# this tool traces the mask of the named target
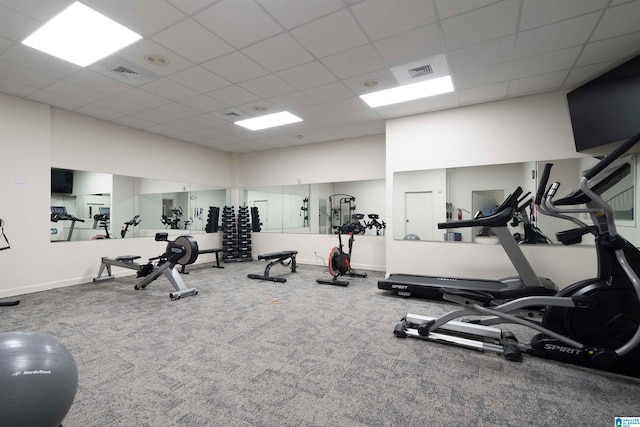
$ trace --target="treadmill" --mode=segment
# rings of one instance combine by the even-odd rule
[[[555,295],[558,289],[550,279],[538,277],[531,266],[507,226],[521,205],[522,200],[519,199],[523,192],[522,188],[518,187],[512,194],[508,196],[492,214],[485,216],[476,215],[474,219],[453,221],[438,224],[438,229],[448,229],[468,227],[489,227],[497,235],[499,242],[515,268],[518,276],[505,278],[497,280],[404,274],[390,274],[388,278],[378,281],[378,289],[392,291],[398,295],[438,300],[443,300],[440,289],[446,287],[453,287],[460,290],[471,290],[477,292],[484,292],[496,299],[510,299],[528,296],[544,296]],[[530,203],[530,199],[523,203]]]

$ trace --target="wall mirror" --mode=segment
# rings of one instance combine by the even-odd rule
[[[554,163],[549,182],[557,181],[561,183],[559,195],[563,195],[578,188],[580,175],[598,160],[588,157],[571,159],[455,168],[396,172],[393,185],[394,239],[398,240],[416,238],[427,241],[454,241],[488,243],[496,243],[489,230],[474,228],[438,229],[438,223],[472,218],[478,211],[488,214],[519,186],[532,198],[536,195],[538,179],[546,163]],[[621,228],[620,232],[631,241],[638,240],[635,220],[636,182],[636,155],[628,155],[618,162],[629,162],[632,166],[630,175],[602,195],[616,208],[616,222]],[[511,228],[515,238],[526,244],[526,231],[537,230],[542,235],[537,242],[557,243],[555,232],[575,227],[571,222],[543,215],[537,215],[534,209],[527,207],[518,214],[517,226]],[[586,237],[582,244],[593,244],[593,238]],[[581,220],[590,223],[589,216],[582,214]]]
[[[385,180],[364,180],[344,182],[304,184],[280,186],[246,188],[241,191],[241,203],[249,207],[257,207],[262,232],[329,234],[336,233],[335,227],[353,222],[353,214],[362,214],[361,225],[358,233],[383,236],[387,225],[384,218],[385,200]],[[370,228],[365,226],[371,224]]]
[[[227,188],[191,183],[125,176],[85,171],[51,168],[51,242],[79,241],[152,236],[158,231],[165,231],[172,235],[205,233],[207,228],[210,207],[221,207],[230,203],[230,193]]]

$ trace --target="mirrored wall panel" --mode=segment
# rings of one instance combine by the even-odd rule
[[[167,231],[171,235],[205,233],[215,231],[219,222],[219,218],[213,218],[209,213],[211,207],[222,207],[230,203],[230,193],[228,189],[209,185],[116,175],[93,172],[51,168],[51,222],[50,235],[53,242],[113,239],[153,236],[156,232]],[[214,227],[212,222],[217,222]]]
[[[386,223],[384,218],[385,200],[385,179],[342,182],[247,188],[241,191],[241,203],[251,208],[259,217],[261,232],[292,233],[334,234],[341,228],[344,232],[384,236],[386,228]]]
[[[590,168],[598,160],[587,157],[582,158],[471,167],[398,172],[394,173],[393,194],[393,238],[397,240],[452,241],[484,243],[498,243],[490,229],[479,227],[464,227],[438,228],[439,222],[454,225],[456,220],[467,220],[479,215],[491,215],[505,199],[519,187],[523,189],[518,209],[509,225],[516,240],[522,244],[557,244],[556,233],[574,227],[573,222],[538,214],[532,202],[537,190],[538,181],[546,163],[554,164],[549,182],[561,182],[558,197],[577,189],[583,172]],[[602,195],[616,210],[616,222],[630,241],[638,240],[635,217],[635,207],[637,196],[636,155],[628,155],[618,161],[631,164],[630,173]],[[586,222],[590,221],[589,214],[570,214]],[[593,238],[585,237],[583,244],[593,244]]]

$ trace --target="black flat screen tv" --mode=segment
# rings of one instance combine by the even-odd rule
[[[568,103],[576,148],[578,152],[625,139],[640,131],[640,56],[632,59],[567,94]]]
[[[74,174],[72,170],[61,169],[51,168],[51,193],[70,194],[73,192],[73,182]]]

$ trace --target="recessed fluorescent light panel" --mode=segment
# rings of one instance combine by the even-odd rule
[[[359,97],[373,108],[423,98],[451,92],[454,90],[452,81],[450,76],[445,76],[437,78],[403,86],[362,95]]]
[[[302,119],[286,111],[282,112],[239,121],[234,123],[238,125],[254,131],[283,125],[302,121]]]
[[[24,40],[23,44],[77,65],[85,67],[139,40],[143,37],[79,2],[75,2],[70,6]]]

